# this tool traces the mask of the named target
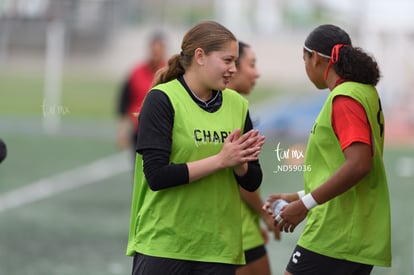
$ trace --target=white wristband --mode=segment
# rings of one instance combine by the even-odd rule
[[[297,193],[300,199],[304,197],[305,195],[305,191],[303,190],[299,191]]]
[[[315,200],[311,194],[312,193],[308,193],[308,194],[302,197],[301,199],[303,203],[308,210],[310,210],[319,204],[315,201]]]

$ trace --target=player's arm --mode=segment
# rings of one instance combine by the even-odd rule
[[[243,188],[240,188],[240,192],[242,200],[253,210],[257,213],[263,216],[265,213],[262,208],[263,202],[260,195],[258,191],[252,192],[247,191]]]
[[[290,204],[286,207],[281,215],[283,219],[278,226],[286,232],[292,232],[298,223],[300,223],[307,215],[308,209],[324,203],[345,192],[354,186],[371,171],[372,155],[371,132],[365,111],[361,104],[353,99],[343,96],[339,96],[334,99],[333,104],[332,124],[335,132],[341,145],[345,159],[345,161],[333,175],[321,185],[302,198]]]
[[[280,239],[280,230],[275,227],[273,217],[266,212],[262,207],[264,202],[263,201],[258,191],[252,192],[250,192],[240,187],[240,192],[242,200],[254,211],[260,215],[268,230],[274,232],[274,238],[278,240]]]
[[[345,192],[351,188],[370,172],[372,161],[372,151],[371,132],[368,120],[364,109],[360,103],[350,97],[342,96],[337,96],[333,101],[332,125],[340,143],[346,160],[343,164],[330,179],[318,188],[312,191],[312,195],[319,205]]]
[[[174,114],[174,110],[170,101],[167,95],[160,91],[155,90],[149,92],[140,112],[137,137],[137,153],[142,154],[143,162],[143,171],[150,188],[155,191],[188,183],[189,176],[186,164],[178,164],[170,163],[170,157],[172,141],[172,133]]]
[[[371,147],[365,143],[355,142],[344,150],[345,160],[344,164],[322,185],[311,192],[314,198],[319,205],[347,191],[355,185],[370,172],[371,166]]]
[[[137,146],[137,151],[142,154],[144,165],[144,172],[151,190],[159,190],[192,182],[211,174],[221,169],[237,165],[243,162],[257,160],[257,156],[261,146],[257,144],[264,143],[264,137],[260,137],[257,131],[251,131],[240,137],[240,130],[234,131],[226,140],[220,153],[210,157],[192,162],[178,164],[170,163],[169,159],[172,141],[172,131],[174,115],[174,111],[170,101],[166,95],[159,91],[153,91],[148,94],[140,113]],[[253,148],[249,147],[255,143],[257,146]]]
[[[130,101],[130,86],[129,79],[126,79],[122,84],[121,88],[120,88],[118,101],[117,108],[117,112],[118,116],[122,116],[127,115],[128,108]]]
[[[117,106],[117,126],[116,124],[117,132],[116,139],[117,145],[121,148],[125,148],[129,146],[130,140],[130,135],[132,127],[130,119],[128,116],[128,108],[130,101],[130,88],[128,78],[122,85],[120,91],[119,98]]]

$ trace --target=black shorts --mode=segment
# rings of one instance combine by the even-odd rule
[[[267,253],[264,245],[262,245],[257,247],[244,251],[246,264],[248,264],[266,255],[266,253]]]
[[[363,264],[329,257],[310,251],[299,246],[296,246],[288,264],[286,270],[294,275],[306,275],[310,274],[327,275],[369,275],[373,269],[372,265]]]
[[[237,265],[226,264],[220,263],[200,262],[157,257],[149,256],[138,253],[135,253],[133,260],[132,275],[235,275]]]

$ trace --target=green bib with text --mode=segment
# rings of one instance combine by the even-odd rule
[[[186,260],[235,264],[244,264],[244,257],[242,249],[241,224],[241,203],[238,184],[231,168],[224,169],[194,182],[158,191],[150,190],[144,175],[142,165],[142,156],[137,153],[129,238],[127,250],[127,255],[132,255],[136,252],[152,256]],[[170,158],[170,162],[178,164],[202,159],[219,153],[223,145],[224,139],[237,128],[243,129],[248,110],[248,102],[237,93],[227,89],[222,92],[223,99],[221,107],[215,112],[211,113],[205,111],[196,104],[178,80],[174,80],[154,87],[154,90],[162,90],[168,97],[174,110],[174,123],[172,133],[172,144]]]
[[[364,108],[370,124],[373,147],[372,167],[370,172],[351,189],[329,201],[312,209],[308,214],[306,225],[299,240],[298,245],[320,254],[335,258],[372,265],[391,266],[390,205],[386,175],[383,163],[384,127],[384,121],[380,101],[375,87],[368,85],[352,82],[345,82],[336,87],[329,95],[315,122],[309,138],[305,159],[305,165],[309,165],[311,171],[304,171],[305,192],[309,193],[330,178],[345,161],[345,158],[333,129],[331,120],[333,99],[339,95],[348,96],[358,101]]]

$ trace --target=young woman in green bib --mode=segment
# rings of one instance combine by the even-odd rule
[[[280,230],[274,225],[272,217],[262,210],[263,201],[260,195],[260,190],[253,192],[249,192],[241,187],[240,190],[242,201],[242,209],[241,207],[242,219],[243,247],[245,256],[246,264],[236,269],[236,275],[271,275],[271,269],[268,255],[265,246],[268,239],[267,230],[272,231],[275,239],[280,240]],[[260,74],[256,65],[256,54],[250,45],[239,41],[239,56],[236,63],[237,71],[233,76],[227,87],[238,92],[243,95],[249,95],[253,89]],[[261,228],[261,221],[263,221],[267,228]]]
[[[157,75],[154,86],[146,97],[139,117],[136,162],[127,255],[134,256],[132,275],[170,274],[175,275],[208,274],[227,275],[234,274],[237,266],[245,263],[242,246],[240,186],[249,191],[255,191],[261,184],[262,172],[257,158],[265,139],[253,128],[249,115],[247,101],[236,92],[225,88],[236,71],[235,61],[238,57],[238,43],[233,34],[223,26],[213,21],[203,21],[192,27],[184,36],[180,53],[171,57],[166,68]]]
[[[384,120],[379,96],[375,87],[380,78],[380,74],[376,61],[361,49],[352,45],[349,35],[339,27],[332,25],[321,25],[311,32],[304,43],[303,56],[306,72],[310,80],[317,88],[330,90],[325,103],[316,119],[309,138],[305,158],[305,165],[311,168],[304,172],[304,190],[296,193],[271,195],[264,208],[269,210],[272,201],[282,198],[290,202],[275,219],[280,229],[286,232],[293,232],[296,226],[306,218],[306,224],[286,269],[285,275],[324,274],[364,275],[370,274],[374,266],[391,266],[390,213],[389,194],[383,160],[384,132]]]

